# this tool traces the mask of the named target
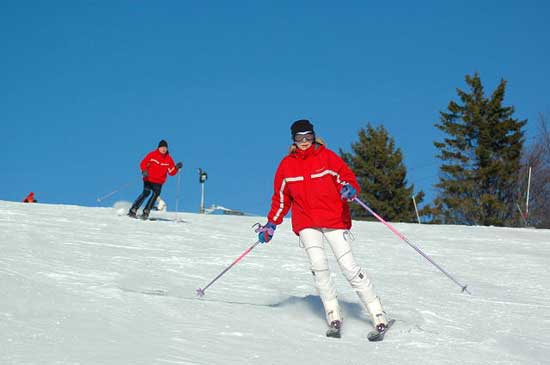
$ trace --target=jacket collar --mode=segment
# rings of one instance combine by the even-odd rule
[[[297,147],[291,154],[293,157],[304,160],[314,155],[315,155],[324,148],[324,146],[316,143],[314,143],[311,147],[305,150],[301,150]]]
[[[154,151],[156,155],[160,157],[165,158],[169,155],[169,151],[166,152],[166,154],[163,154],[157,149]]]

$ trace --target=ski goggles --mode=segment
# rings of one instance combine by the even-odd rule
[[[313,142],[315,138],[315,135],[312,133],[309,133],[305,134],[295,134],[293,138],[294,142],[298,143],[301,142]]]

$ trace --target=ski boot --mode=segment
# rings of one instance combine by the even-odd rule
[[[367,337],[369,341],[382,341],[387,331],[393,324],[396,320],[388,320],[380,302],[380,298],[377,298],[371,302],[367,303],[367,308],[371,315],[375,329],[368,333]]]
[[[387,322],[387,324],[384,323],[380,323],[375,326],[375,330],[372,331],[368,333],[367,337],[369,341],[374,342],[381,341],[383,340],[386,333],[395,322],[395,321],[396,320],[392,319]]]
[[[329,328],[326,333],[327,337],[337,338],[341,338],[341,329],[343,320],[337,298],[324,302],[324,307],[325,305],[327,323],[329,324]]]
[[[337,338],[341,338],[341,330],[342,322],[339,320],[335,320],[330,323],[330,326],[326,333],[327,338],[328,337]]]
[[[367,303],[366,307],[372,318],[374,326],[378,329],[378,325],[379,326],[387,327],[388,321],[386,317],[386,314],[382,307],[380,300],[377,296],[373,301]]]
[[[378,323],[380,324],[376,325],[376,330],[380,333],[382,333],[386,331],[387,327],[388,326],[384,323]]]

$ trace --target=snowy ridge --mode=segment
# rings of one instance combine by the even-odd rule
[[[378,222],[354,222],[354,254],[372,278],[389,316],[398,320],[382,343],[369,343],[365,336],[372,328],[355,295],[331,259],[345,317],[341,340],[326,338],[322,307],[314,287],[306,258],[286,219],[270,244],[260,245],[208,289],[204,298],[196,299],[195,290],[209,282],[257,239],[250,226],[264,218],[186,214],[167,213],[152,213],[159,221],[140,221],[119,215],[120,208],[91,208],[75,206],[0,202],[0,363],[5,364],[318,364],[546,364],[550,355],[550,230],[399,224],[394,226],[468,287],[474,295],[460,294],[460,289]]]

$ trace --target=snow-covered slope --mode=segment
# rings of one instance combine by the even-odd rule
[[[0,201],[0,363],[5,364],[350,364],[541,364],[550,362],[550,230],[399,224],[394,225],[459,280],[468,284],[473,295],[467,295],[380,223],[354,222],[354,256],[367,269],[390,316],[398,320],[383,343],[369,343],[364,336],[372,328],[357,299],[331,259],[345,315],[342,339],[326,339],[322,307],[314,287],[306,258],[287,221],[278,229],[272,243],[259,246],[206,291],[206,297],[197,300],[194,290],[205,285],[256,241],[251,226],[264,218],[202,215],[179,213],[180,222],[174,222],[175,213],[165,213],[156,221],[138,221],[117,214],[117,209],[18,203]]]

